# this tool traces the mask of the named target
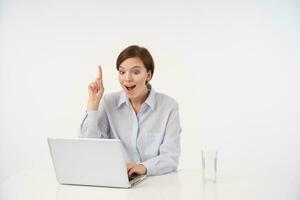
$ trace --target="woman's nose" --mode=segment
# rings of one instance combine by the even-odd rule
[[[130,73],[126,73],[125,76],[125,80],[128,81],[132,80],[131,74]]]

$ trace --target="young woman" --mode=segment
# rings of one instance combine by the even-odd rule
[[[180,137],[181,129],[179,120],[178,105],[176,101],[170,97],[161,93],[156,93],[149,83],[154,73],[154,62],[152,56],[146,48],[133,45],[128,47],[121,52],[117,59],[116,67],[119,72],[119,81],[123,91],[108,94],[103,96],[104,90],[101,66],[99,66],[97,79],[89,84],[88,89],[89,97],[87,106],[86,115],[82,123],[81,128],[80,137],[107,138],[115,138],[120,139],[127,155],[127,167],[129,177],[142,174],[153,175],[164,174],[176,170],[178,165],[178,161],[180,154]]]

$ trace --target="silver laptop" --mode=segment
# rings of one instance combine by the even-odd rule
[[[98,139],[84,138],[68,139],[48,138],[48,142],[56,175],[57,181],[62,184],[88,185],[93,186],[118,187],[123,188],[129,188],[145,179],[147,175],[137,176],[132,179],[128,177],[126,163],[124,157],[123,148],[119,139]]]

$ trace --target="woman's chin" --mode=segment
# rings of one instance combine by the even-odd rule
[[[127,97],[131,99],[134,98],[135,95],[134,92],[129,91],[125,90],[125,93]]]
[[[135,94],[135,89],[131,90],[126,89],[128,88],[123,88],[124,92],[125,92],[126,96],[131,97],[133,97]]]

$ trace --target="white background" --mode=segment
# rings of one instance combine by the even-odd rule
[[[182,154],[179,168],[201,168],[201,148],[215,148],[219,150],[219,170],[250,170],[264,173],[279,174],[300,185],[300,36],[300,1],[203,1],[90,1],[32,1],[0,0],[0,182],[19,171],[29,169],[52,169],[46,137],[76,137],[86,106],[88,83],[96,77],[98,64],[102,64],[106,93],[120,90],[115,67],[115,61],[121,50],[132,44],[144,46],[149,49],[155,59],[156,67],[152,84],[156,91],[165,93],[173,97],[179,102],[182,128]]]

